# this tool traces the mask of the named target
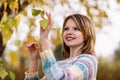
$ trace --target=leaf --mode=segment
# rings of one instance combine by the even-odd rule
[[[3,13],[3,17],[2,18],[1,23],[3,23],[7,22],[7,12],[4,11]]]
[[[28,0],[29,3],[31,3],[35,0]]]
[[[16,20],[13,18],[8,18],[8,24],[10,27],[11,28],[15,26],[16,24]]]
[[[45,12],[44,11],[40,11],[40,16],[43,17]]]
[[[0,72],[0,76],[2,80],[4,80],[4,79],[8,74],[5,69],[1,69]]]
[[[27,12],[25,10],[24,8],[24,11],[23,9],[21,13],[25,16],[27,16]]]
[[[4,2],[4,10],[6,10],[7,6],[8,3],[6,2]]]
[[[14,67],[18,67],[19,63],[18,56],[16,53],[17,52],[11,52],[7,55],[10,57],[10,64]]]
[[[16,46],[20,46],[21,45],[21,41],[19,40],[15,40],[14,45]]]
[[[30,26],[35,26],[35,22],[34,24],[35,19],[33,18],[29,18]]]
[[[19,24],[21,19],[20,15],[17,15],[15,18],[16,21],[15,26],[17,27]]]
[[[2,24],[2,29],[3,41],[3,45],[5,45],[10,38],[13,32],[13,31],[8,24]]]
[[[41,10],[32,9],[32,14],[33,16],[37,16],[41,11]]]
[[[41,19],[43,20],[39,20],[41,21],[39,22],[41,26],[41,28],[42,26],[44,30],[47,26],[49,22],[49,20],[47,19]]]
[[[35,37],[31,35],[31,30],[28,34],[27,38],[24,43],[27,44],[32,42],[36,42],[36,41]]]
[[[16,1],[12,2],[10,5],[9,3],[9,8],[12,10],[16,9],[17,11],[18,9],[18,3],[19,2]]]
[[[13,1],[14,3],[14,0],[7,0],[10,5]]]
[[[12,80],[15,80],[15,74],[11,71],[9,71],[9,75]]]

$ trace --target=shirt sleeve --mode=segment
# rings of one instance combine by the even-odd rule
[[[43,71],[47,79],[48,80],[94,80],[96,78],[97,68],[97,61],[95,57],[91,55],[87,55],[86,53],[86,55],[78,56],[78,59],[74,62],[72,63],[74,64],[67,66],[69,67],[63,68],[65,69],[60,68],[56,61],[55,56],[54,58],[53,54],[51,50],[47,50],[41,53],[40,54],[42,62],[42,65]]]
[[[38,73],[39,72],[29,73],[29,71],[27,71],[25,72],[25,76],[24,80],[39,80]]]

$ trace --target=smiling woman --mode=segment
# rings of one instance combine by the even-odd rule
[[[42,69],[44,73],[44,77],[40,80],[96,80],[97,70],[98,63],[97,60],[94,50],[95,40],[95,31],[93,23],[89,18],[85,16],[80,14],[75,14],[67,16],[63,24],[63,28],[62,33],[63,42],[62,53],[65,59],[65,60],[60,61],[56,61],[55,56],[54,58],[53,52],[51,48],[51,42],[48,38],[49,33],[52,27],[52,21],[51,14],[46,13],[46,14],[48,18],[49,22],[46,28],[40,27],[40,40],[42,49],[40,49],[38,44],[32,43],[27,44],[27,46],[26,46],[29,52],[30,61],[29,68],[25,73],[25,80],[39,80],[38,73],[38,62],[39,56],[40,56],[42,63]]]

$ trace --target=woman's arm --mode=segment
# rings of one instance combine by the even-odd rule
[[[60,67],[59,66],[56,61],[51,50],[47,50],[43,52],[39,55],[41,56],[42,62],[43,71],[47,79],[48,80],[88,80],[86,79],[92,80],[96,78],[97,68],[97,61],[95,57],[90,55],[82,55],[78,57],[78,59],[71,64],[69,64],[66,62],[65,61],[65,65],[67,65],[67,67],[63,69]]]
[[[25,73],[25,80],[39,80],[38,73],[37,72],[38,68],[38,64],[39,54],[38,55],[39,48],[38,44],[34,43],[29,43],[31,44],[27,44],[26,46],[29,52],[30,61],[29,68]]]

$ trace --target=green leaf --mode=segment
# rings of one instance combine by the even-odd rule
[[[40,16],[43,17],[45,12],[44,11],[40,11]]]
[[[41,21],[39,22],[41,26],[41,28],[42,26],[44,30],[47,26],[49,22],[49,20],[47,19],[41,19],[43,20],[39,20]]]
[[[3,25],[2,23],[2,29],[3,41],[4,46],[10,38],[13,32],[13,31],[10,27],[9,25],[4,23]]]
[[[0,78],[3,80],[4,80],[4,79],[8,74],[5,69],[1,69],[0,72]]]
[[[15,74],[11,71],[9,71],[9,75],[12,80],[15,80]]]
[[[21,45],[21,41],[20,40],[16,40],[14,43],[15,46],[20,46]]]
[[[37,16],[41,11],[41,10],[32,9],[32,14],[33,16]]]
[[[16,20],[13,18],[8,18],[8,24],[11,28],[15,26],[16,26]]]

